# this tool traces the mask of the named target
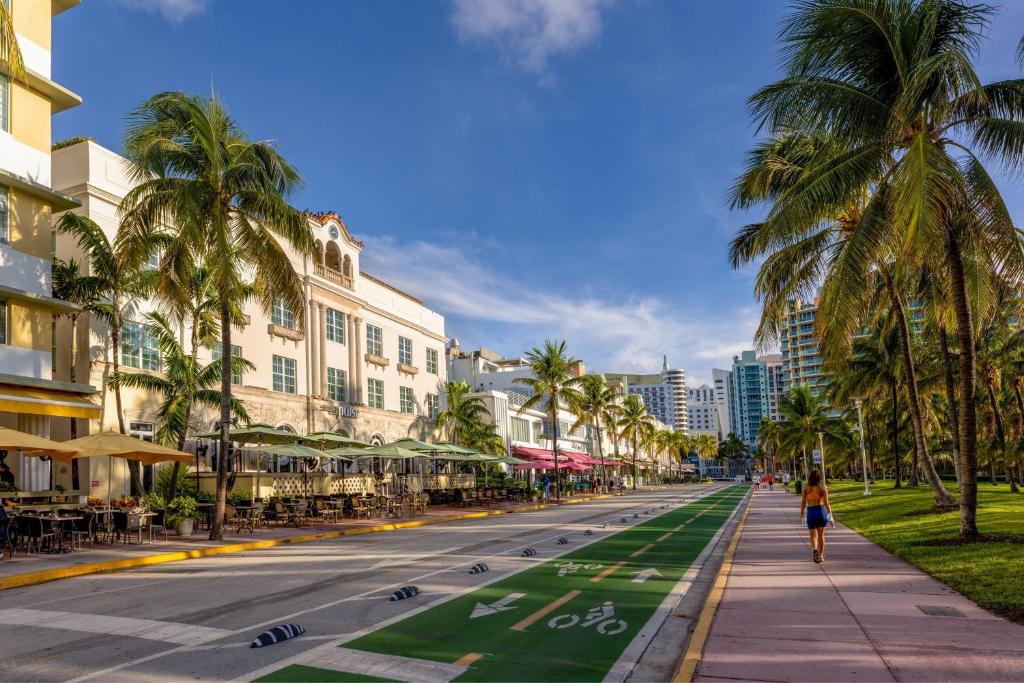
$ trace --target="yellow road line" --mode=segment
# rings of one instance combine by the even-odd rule
[[[670,531],[671,532],[667,532],[661,536],[657,539],[657,542],[661,542],[667,539],[671,536],[672,532]]]
[[[583,592],[579,590],[573,590],[519,622],[512,626],[510,630],[523,631],[535,622],[574,598]]]
[[[706,643],[732,567],[732,562],[750,510],[749,502],[730,542],[718,574],[702,609],[682,660],[672,679],[672,683],[689,683],[694,680],[696,670],[701,660]]]
[[[652,544],[648,544],[631,554],[630,557],[636,557],[640,555],[648,550],[656,544],[650,543]]]
[[[594,577],[590,579],[590,583],[597,583],[613,573],[626,564],[625,561],[621,561],[607,568]]]
[[[468,653],[454,663],[455,666],[468,667],[484,656],[480,653],[470,652],[472,653]]]

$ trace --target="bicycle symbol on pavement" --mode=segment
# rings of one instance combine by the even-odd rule
[[[570,561],[557,564],[558,570],[558,576],[564,576],[568,574],[574,573],[582,569],[598,569],[604,566],[600,564],[583,564]]]
[[[615,614],[613,601],[606,601],[601,606],[590,608],[582,622],[580,615],[570,614],[565,614],[554,617],[548,623],[549,628],[556,629],[563,629],[570,628],[579,624],[583,629],[596,624],[596,631],[602,635],[615,635],[624,631],[628,626],[627,622],[613,618]]]

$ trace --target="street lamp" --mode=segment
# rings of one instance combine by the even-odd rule
[[[825,462],[825,458],[823,444],[823,432],[819,431],[817,433],[820,457],[821,457],[821,463],[822,483],[825,484],[827,479],[826,474]]]
[[[868,496],[872,495],[868,485],[868,479],[864,438],[864,430],[862,416],[862,407],[863,399],[856,396],[854,400],[856,405],[858,417],[859,433],[860,447],[862,458],[862,470],[864,485],[864,496]]]

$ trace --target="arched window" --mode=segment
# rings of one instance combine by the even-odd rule
[[[322,242],[319,240],[315,240],[315,253],[314,257],[315,263],[319,265],[323,265],[324,259],[324,248]]]
[[[352,276],[352,262],[350,257],[346,254],[343,260],[341,271],[344,275],[351,278]]]
[[[342,265],[340,249],[334,241],[328,241],[325,253],[325,261],[324,263],[326,267],[336,271],[341,272]]]
[[[382,446],[386,444],[384,437],[378,433],[374,433],[371,437],[369,442],[371,446]]]

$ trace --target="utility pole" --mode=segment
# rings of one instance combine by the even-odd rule
[[[822,483],[825,484],[827,479],[826,475],[825,458],[823,446],[823,432],[818,431],[817,434],[818,439],[819,451],[821,455],[821,461]]]
[[[860,447],[862,458],[862,471],[864,486],[864,496],[868,496],[872,495],[868,485],[868,480],[865,445],[864,438],[864,431],[862,415],[862,406],[863,400],[859,397],[855,397],[855,402],[858,416],[859,432]]]

